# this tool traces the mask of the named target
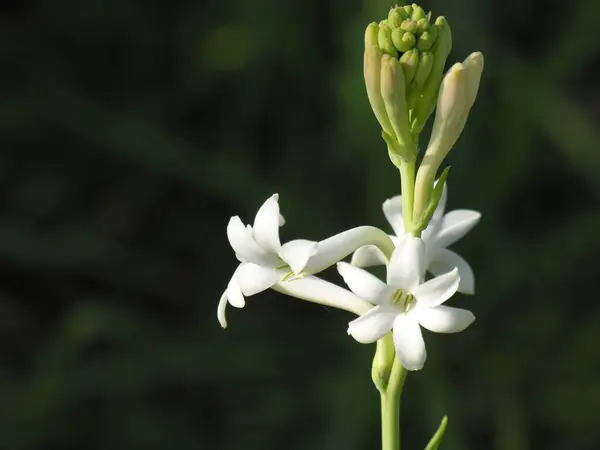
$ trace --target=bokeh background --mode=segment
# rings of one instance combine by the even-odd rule
[[[349,314],[267,292],[249,299],[244,310],[229,309],[229,329],[219,328],[215,306],[237,263],[224,232],[229,216],[238,214],[248,222],[268,195],[278,191],[286,222],[281,238],[321,239],[362,223],[388,228],[380,209],[383,200],[400,192],[397,173],[388,160],[362,82],[363,31],[368,22],[385,17],[390,4],[380,0],[286,2],[282,0],[142,1],[15,0],[2,3],[0,18],[0,193],[0,448],[4,450],[135,449],[258,449],[365,450],[379,447],[379,403],[369,375],[373,346],[359,345],[345,334]],[[476,272],[477,295],[454,298],[454,304],[474,310],[477,320],[468,331],[451,337],[426,333],[429,358],[423,371],[409,375],[402,404],[404,449],[422,449],[445,413],[451,418],[442,449],[600,449],[600,263],[599,36],[599,2],[437,0],[422,5],[449,19],[455,41],[449,61],[461,60],[474,49],[485,52],[486,66],[479,96],[466,129],[450,157],[449,208],[475,208],[484,214],[479,226],[453,248],[470,261]],[[341,282],[334,270],[323,276]]]

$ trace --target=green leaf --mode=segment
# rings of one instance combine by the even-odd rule
[[[448,419],[447,416],[444,416],[436,432],[431,439],[425,449],[426,450],[437,450],[439,447],[447,426]]]

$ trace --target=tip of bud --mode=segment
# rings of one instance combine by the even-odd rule
[[[375,22],[371,22],[367,27],[365,33],[365,45],[378,45],[378,24]]]

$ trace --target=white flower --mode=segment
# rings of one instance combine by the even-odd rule
[[[279,212],[278,194],[274,194],[266,200],[256,214],[253,227],[244,225],[238,216],[231,217],[227,227],[227,235],[231,246],[240,262],[219,302],[217,313],[219,321],[223,327],[227,326],[225,315],[225,310],[227,303],[238,308],[244,307],[245,303],[244,296],[250,296],[268,289],[283,278],[289,276],[291,272],[296,273],[301,271],[310,257],[316,252],[317,242],[302,240],[291,241],[281,246],[279,236],[279,227],[285,222]]]
[[[434,275],[439,275],[447,272],[457,267],[461,280],[457,291],[466,294],[473,294],[475,281],[473,272],[466,260],[456,253],[446,248],[460,239],[476,225],[482,215],[476,211],[463,209],[451,211],[444,215],[447,198],[447,189],[445,184],[443,194],[428,226],[422,233],[422,238],[425,243],[425,268]],[[383,212],[396,235],[390,236],[396,246],[404,239],[405,233],[402,212],[402,196],[395,196],[383,202]],[[384,257],[377,247],[371,245],[359,248],[353,255],[351,264],[361,268],[385,263]]]
[[[285,222],[279,212],[278,195],[274,194],[264,202],[256,215],[253,227],[244,225],[238,216],[231,217],[227,229],[228,239],[240,262],[220,299],[217,311],[218,320],[224,329],[227,325],[225,310],[228,303],[237,308],[242,308],[245,304],[245,296],[250,296],[271,288],[285,294],[316,303],[334,307],[352,312],[359,315],[370,309],[371,305],[345,289],[339,287],[311,275],[331,266],[360,247],[369,244],[377,245],[391,255],[395,246],[386,233],[374,227],[365,226],[349,230],[319,242],[304,240],[294,240],[280,245],[279,228]]]
[[[422,239],[408,236],[399,243],[392,256],[387,272],[387,284],[368,272],[343,262],[338,263],[338,270],[349,287],[357,296],[376,306],[363,315],[349,323],[348,333],[361,343],[374,343],[393,329],[393,339],[397,356],[404,367],[408,370],[421,370],[426,359],[426,350],[420,327],[439,333],[452,333],[462,331],[474,321],[474,316],[470,311],[441,305],[456,292],[460,281],[460,277],[456,268],[449,272],[423,283],[423,278],[425,271],[425,246]]]

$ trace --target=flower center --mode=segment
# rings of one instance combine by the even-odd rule
[[[398,289],[394,293],[392,296],[392,303],[398,307],[401,311],[405,313],[411,310],[415,306],[416,302],[415,297],[411,294]]]

